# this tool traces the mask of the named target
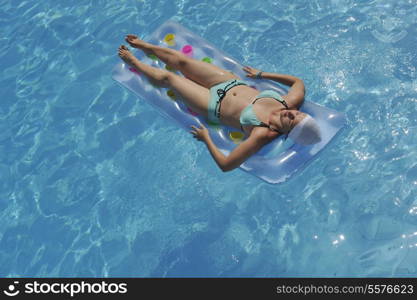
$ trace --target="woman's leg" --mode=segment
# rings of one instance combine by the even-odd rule
[[[142,50],[146,53],[155,55],[169,66],[179,71],[187,78],[207,88],[209,88],[216,84],[233,79],[238,79],[240,78],[230,72],[209,63],[193,59],[178,51],[168,48],[156,46],[139,39],[134,35],[127,35],[126,40],[131,46]]]
[[[144,74],[152,81],[161,86],[171,88],[180,96],[181,100],[194,111],[207,116],[209,96],[209,90],[188,79],[168,71],[156,68],[143,63],[138,60],[124,45],[119,47],[119,55],[122,60],[134,68],[139,72]]]

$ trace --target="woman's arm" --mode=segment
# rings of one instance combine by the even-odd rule
[[[290,87],[288,94],[284,97],[290,108],[291,109],[298,109],[302,104],[304,100],[305,92],[305,87],[303,81],[299,78],[291,75],[281,74],[275,73],[263,72],[257,69],[250,67],[244,67],[243,70],[247,73],[247,77],[254,78],[263,79],[267,79],[275,81],[281,83]]]
[[[230,171],[238,167],[252,155],[258,151],[266,144],[270,141],[265,135],[254,129],[249,137],[235,148],[228,156],[225,156],[216,146],[211,139],[207,129],[202,124],[202,128],[197,128],[194,126],[191,127],[195,130],[190,131],[194,136],[196,138],[204,142],[206,145],[211,155],[221,170],[224,172]],[[263,127],[258,129],[264,129]]]

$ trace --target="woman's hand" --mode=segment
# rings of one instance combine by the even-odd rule
[[[242,69],[248,74],[245,76],[252,78],[256,78],[256,75],[260,72],[262,71],[248,66],[246,66]]]
[[[206,142],[206,141],[209,137],[209,133],[207,128],[202,124],[201,123],[201,128],[197,128],[196,126],[191,126],[192,129],[194,129],[189,132],[192,133],[194,138],[198,139],[200,141]]]

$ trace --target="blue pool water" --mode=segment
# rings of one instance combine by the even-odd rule
[[[76,5],[69,1],[10,1],[1,1],[0,90],[0,277],[68,277],[77,276],[140,277],[205,276],[226,277],[369,276],[417,276],[417,245],[417,77],[417,0],[383,1],[346,0],[246,1],[137,1],[84,1]],[[345,113],[348,120],[347,128],[306,168],[286,183],[273,186],[239,170],[228,173],[220,172],[203,145],[112,80],[109,74],[118,60],[116,49],[128,32],[145,36],[171,17],[242,62],[269,71],[293,74],[305,80],[309,100]]]

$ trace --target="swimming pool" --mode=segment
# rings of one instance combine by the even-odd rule
[[[0,21],[4,32],[0,46],[1,77],[0,136],[0,275],[6,277],[70,277],[74,276],[127,277],[213,276],[217,277],[380,276],[416,276],[417,244],[417,133],[416,27],[417,1],[317,1],[200,1],[93,1],[75,6],[62,2],[3,1]],[[273,186],[243,172],[221,173],[202,144],[111,80],[110,73],[117,60],[116,51],[126,33],[135,33],[145,36],[171,17],[242,62],[266,70],[297,75],[305,80],[309,100],[345,113],[349,125],[309,166],[286,183]]]

